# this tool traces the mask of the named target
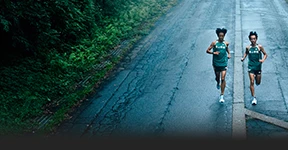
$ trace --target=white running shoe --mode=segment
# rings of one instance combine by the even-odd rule
[[[224,97],[225,96],[221,95],[220,96],[219,102],[222,103],[224,103],[225,102]]]
[[[257,99],[254,97],[252,101],[252,105],[256,105],[257,103]]]

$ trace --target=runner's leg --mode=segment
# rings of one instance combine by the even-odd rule
[[[250,90],[252,97],[255,97],[255,93],[254,84],[254,74],[249,72],[248,73],[250,81]]]
[[[221,95],[224,95],[224,93],[226,85],[226,79],[225,81],[226,75],[226,70],[222,70],[224,71],[221,71]]]
[[[215,68],[214,69],[215,75],[215,79],[217,83],[216,85],[217,89],[220,89],[220,71]]]
[[[256,76],[256,85],[260,85],[261,81],[261,73],[258,73]]]
[[[218,85],[220,82],[220,71],[218,71],[215,69],[214,68],[215,75],[215,79]]]

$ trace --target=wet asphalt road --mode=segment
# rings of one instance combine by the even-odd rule
[[[259,99],[256,107],[252,107],[250,103],[249,79],[247,73],[247,68],[244,68],[245,80],[244,79],[245,91],[245,105],[247,109],[275,118],[285,121],[288,121],[287,107],[288,101],[288,66],[287,62],[288,50],[288,27],[288,6],[285,0],[273,0],[269,1],[261,0],[255,0],[251,1],[247,0],[241,0],[242,6],[242,24],[243,46],[249,44],[248,35],[249,31],[253,30],[257,31],[259,35],[258,42],[262,44],[268,54],[268,58],[263,64],[262,82],[260,87],[256,87],[256,96]],[[247,133],[248,137],[278,138],[288,138],[288,130],[281,128],[270,123],[267,123],[262,121],[247,117]],[[243,65],[247,66],[247,60]]]
[[[258,43],[262,44],[268,54],[268,58],[263,64],[263,71],[262,84],[255,90],[258,98],[258,105],[251,107],[250,100],[249,81],[247,73],[247,60],[239,64],[243,66],[243,79],[244,91],[243,100],[246,108],[281,120],[288,121],[287,113],[288,91],[288,73],[286,56],[288,56],[287,45],[288,5],[282,0],[233,0],[229,1],[220,0],[181,0],[180,3],[158,21],[150,34],[138,43],[124,61],[120,64],[119,68],[99,90],[96,94],[86,102],[74,113],[72,118],[62,123],[54,136],[67,136],[92,138],[113,137],[153,137],[226,138],[232,138],[233,102],[233,86],[239,85],[234,83],[234,62],[239,61],[234,58],[235,35],[239,33],[235,32],[235,5],[240,3],[241,21],[241,45],[244,49],[236,49],[243,52],[245,47],[248,43],[248,33],[252,30],[258,31],[259,36]],[[218,102],[220,91],[216,89],[215,77],[212,68],[212,56],[205,52],[210,43],[217,38],[214,30],[218,27],[223,27],[229,30],[224,38],[230,43],[231,57],[229,61],[226,79],[225,100],[224,105]],[[267,138],[282,137],[288,137],[288,130],[260,120],[247,116],[246,121],[247,137],[263,137]]]

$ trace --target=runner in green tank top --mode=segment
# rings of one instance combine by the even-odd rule
[[[246,50],[243,57],[241,59],[242,63],[244,61],[247,56],[248,56],[248,73],[250,81],[250,89],[252,97],[252,104],[255,105],[257,104],[257,100],[255,95],[254,80],[255,78],[256,80],[256,84],[257,86],[260,85],[261,81],[262,63],[266,60],[267,56],[267,54],[264,49],[263,46],[257,43],[258,36],[256,32],[251,31],[248,37],[251,43],[251,44],[246,47]],[[262,59],[262,54],[264,55]]]
[[[216,85],[217,89],[220,89],[221,88],[220,99],[219,97],[219,102],[223,103],[224,101],[224,93],[226,85],[225,76],[226,78],[226,72],[227,68],[228,60],[231,56],[230,55],[230,51],[228,47],[229,46],[229,42],[225,41],[224,38],[227,32],[227,29],[223,28],[217,28],[216,31],[216,33],[218,37],[218,39],[212,42],[208,48],[207,47],[206,53],[211,54],[213,54],[212,60],[212,64],[216,78],[215,76],[215,79],[217,83]],[[221,76],[221,87],[220,85],[220,74]]]

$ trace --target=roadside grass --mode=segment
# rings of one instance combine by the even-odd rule
[[[1,87],[0,96],[0,135],[20,135],[33,133],[46,134],[53,131],[62,121],[69,118],[69,113],[79,106],[90,95],[96,92],[101,83],[128,52],[137,41],[147,34],[157,19],[177,3],[178,0],[151,0],[151,4],[146,2],[143,8],[139,5],[131,6],[129,11],[116,18],[106,18],[105,22],[108,25],[98,30],[94,39],[85,39],[78,45],[72,46],[73,52],[60,54],[52,49],[45,59],[26,58],[12,62],[14,66],[0,67],[0,74],[1,78],[0,83]],[[49,119],[43,120],[38,120],[44,116],[49,116]],[[157,3],[161,1],[161,4]]]

